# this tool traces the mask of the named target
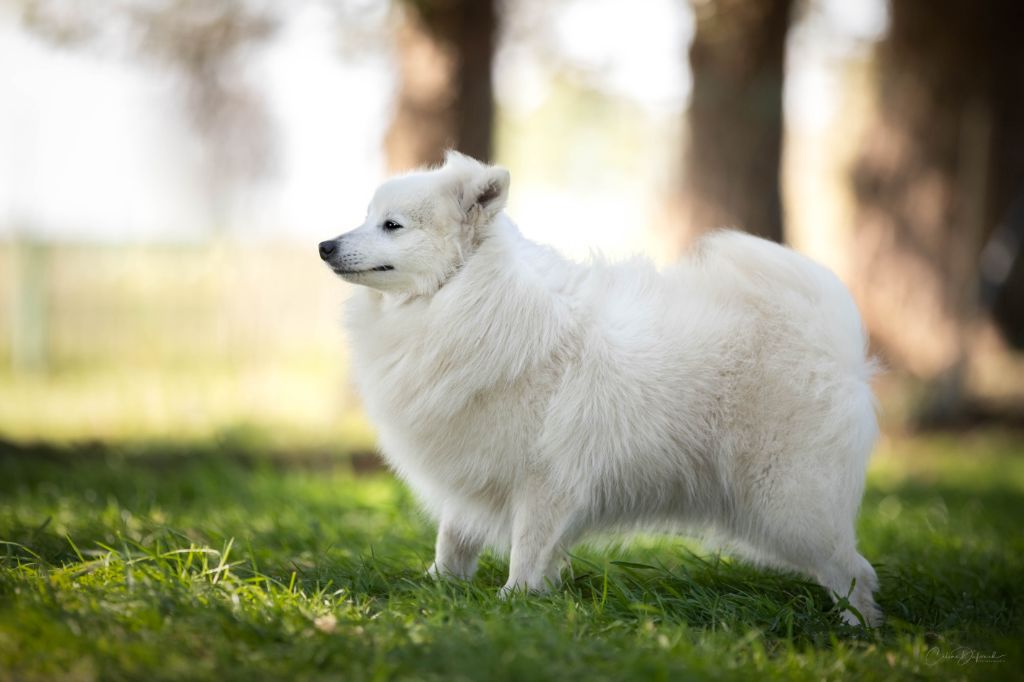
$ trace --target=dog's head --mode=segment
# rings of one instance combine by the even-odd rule
[[[503,168],[486,165],[457,152],[449,151],[443,167],[410,173],[387,181],[375,192],[363,224],[356,229],[319,244],[320,257],[343,279],[385,292],[403,295],[420,295],[434,293],[471,256],[506,203],[510,180],[509,172]]]

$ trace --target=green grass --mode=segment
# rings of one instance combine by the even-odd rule
[[[480,573],[471,583],[435,583],[422,576],[432,554],[431,529],[404,488],[383,472],[357,477],[345,463],[321,461],[308,466],[210,449],[197,453],[165,445],[153,451],[101,447],[57,450],[4,445],[0,454],[0,679],[536,680],[826,679],[830,678],[1019,679],[1022,657],[1024,462],[1019,437],[991,435],[973,438],[931,438],[887,443],[874,462],[860,526],[862,550],[878,567],[888,624],[877,632],[844,627],[824,590],[796,576],[763,570],[705,553],[688,541],[642,537],[614,550],[580,550],[564,587],[551,595],[501,601],[495,596],[507,570],[504,559],[485,556]],[[997,663],[951,657],[970,651],[999,656]]]

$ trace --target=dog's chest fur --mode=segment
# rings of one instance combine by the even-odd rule
[[[350,305],[354,374],[371,421],[377,426],[382,450],[392,466],[407,481],[435,516],[446,501],[469,506],[501,516],[534,451],[535,440],[541,430],[548,401],[557,388],[556,360],[571,339],[543,333],[547,325],[528,327],[508,315],[503,295],[512,284],[489,282],[480,288],[464,281],[459,285],[464,291],[446,292],[447,298],[391,304],[372,293],[360,291]],[[473,293],[479,298],[466,300]]]

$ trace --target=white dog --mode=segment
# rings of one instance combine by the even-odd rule
[[[788,249],[741,233],[722,231],[704,238],[686,260],[659,273],[648,261],[578,264],[524,238],[504,213],[510,173],[452,152],[443,167],[390,179],[376,191],[362,227],[320,244],[320,255],[342,279],[364,286],[349,303],[348,318],[355,377],[386,457],[440,524],[431,574],[471,577],[483,546],[510,552],[509,578],[501,594],[516,590],[540,591],[558,580],[562,554],[587,532],[601,529],[684,528],[715,531],[754,560],[802,572],[851,603],[872,625],[881,620],[872,596],[877,584],[875,570],[857,551],[854,524],[877,428],[863,325],[849,294],[833,273]]]

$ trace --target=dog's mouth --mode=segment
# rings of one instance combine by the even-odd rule
[[[382,265],[371,268],[360,270],[349,270],[332,267],[332,270],[339,275],[355,275],[364,274],[372,272],[380,272],[393,271],[395,266],[387,265]]]

